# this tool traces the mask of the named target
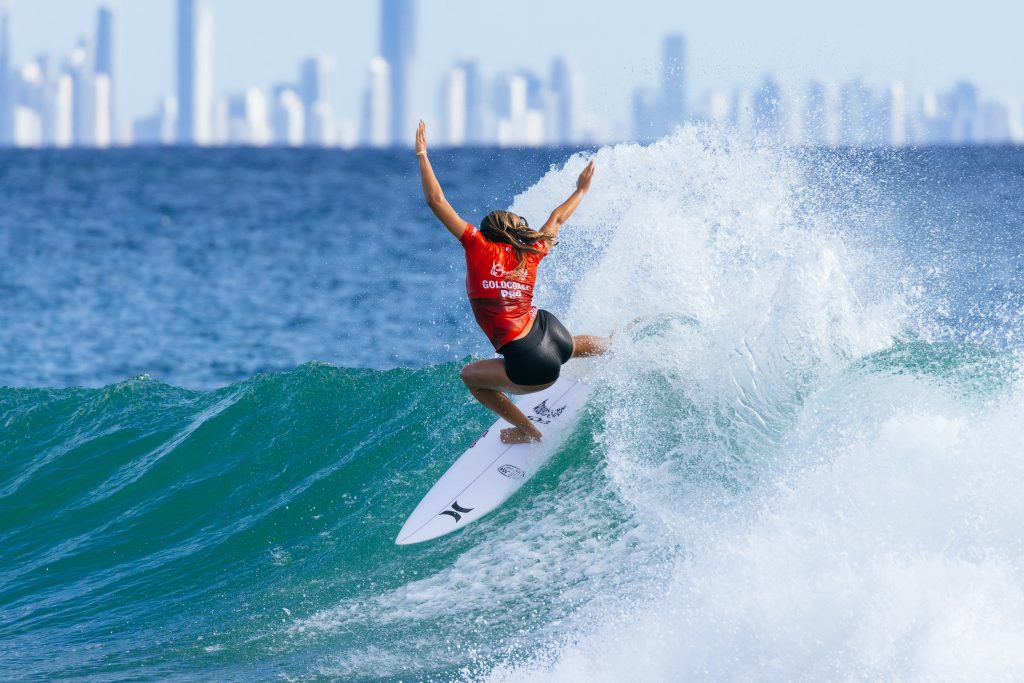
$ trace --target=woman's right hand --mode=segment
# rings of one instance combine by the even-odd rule
[[[416,133],[415,148],[416,153],[426,152],[427,147],[426,134],[425,132],[426,126],[424,121],[420,120],[418,126]]]
[[[586,193],[589,189],[594,172],[594,162],[592,159],[578,177],[577,185],[577,189]]]

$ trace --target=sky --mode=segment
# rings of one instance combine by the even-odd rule
[[[596,3],[584,0],[418,0],[416,110],[429,121],[437,117],[437,96],[443,75],[456,58],[477,57],[486,76],[524,65],[547,77],[552,59],[561,53],[575,59],[585,78],[587,112],[597,120],[628,127],[630,102],[636,86],[657,83],[662,37],[672,31],[687,36],[691,102],[711,87],[755,86],[767,72],[798,88],[811,76],[841,81],[858,76],[875,85],[901,80],[912,89],[949,87],[962,78],[975,81],[986,96],[1003,95],[1024,100],[1024,77],[1018,69],[1024,12],[1022,1],[878,0],[839,2],[832,0],[718,0],[714,3],[647,0]],[[215,88],[220,94],[296,80],[301,59],[320,52],[336,62],[335,104],[341,118],[357,119],[368,61],[378,52],[378,0],[212,0],[215,26]],[[175,0],[108,0],[115,11],[117,112],[132,119],[151,113],[160,97],[174,93]],[[9,0],[14,63],[21,64],[42,52],[66,56],[80,36],[94,32],[98,0]]]

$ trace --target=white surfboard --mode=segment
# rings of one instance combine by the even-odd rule
[[[527,444],[507,445],[500,442],[500,430],[512,426],[501,418],[477,440],[447,471],[425,496],[402,527],[395,542],[400,545],[423,542],[453,532],[482,517],[499,506],[528,481],[566,440],[577,423],[592,388],[564,372],[558,381],[546,390],[517,398],[516,404],[544,434],[542,441]]]

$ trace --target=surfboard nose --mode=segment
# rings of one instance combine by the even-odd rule
[[[590,387],[566,373],[555,384],[545,390],[519,398],[517,404],[529,418],[540,425],[546,437],[541,441],[522,444],[506,444],[500,441],[500,429],[509,425],[500,419],[476,441],[449,469],[424,497],[405,523],[395,539],[396,545],[406,545],[426,541],[454,532],[494,510],[518,490],[560,447],[579,419],[590,393]]]

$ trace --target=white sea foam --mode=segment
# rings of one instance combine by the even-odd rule
[[[748,520],[699,522],[675,535],[691,542],[694,550],[664,577],[663,594],[623,614],[594,612],[577,615],[575,638],[552,657],[521,668],[494,671],[493,680],[1020,680],[1024,675],[1024,504],[1019,494],[1024,478],[1019,427],[1024,416],[1024,394],[1018,392],[993,406],[973,407],[925,379],[906,377],[865,378],[849,387],[860,400],[842,407],[833,402],[842,395],[834,393],[808,403],[798,437],[789,446],[805,466],[776,479],[748,510]]]
[[[1020,680],[1024,669],[1024,456],[1020,434],[1024,403],[1013,381],[979,392],[977,383],[962,387],[944,373],[857,363],[913,334],[909,286],[842,235],[859,227],[818,208],[828,202],[808,195],[807,168],[771,149],[741,146],[692,128],[649,148],[626,146],[599,151],[594,189],[563,238],[564,259],[552,257],[542,298],[561,311],[575,332],[606,332],[637,316],[643,319],[630,333],[621,335],[601,380],[604,426],[600,439],[610,486],[659,541],[632,548],[622,571],[661,545],[684,550],[646,600],[626,592],[619,603],[589,605],[576,611],[561,646],[525,665],[499,667],[490,677],[500,680]],[[528,214],[552,203],[584,161],[579,158],[517,199],[515,209]],[[861,222],[870,211],[863,209],[849,220]]]

